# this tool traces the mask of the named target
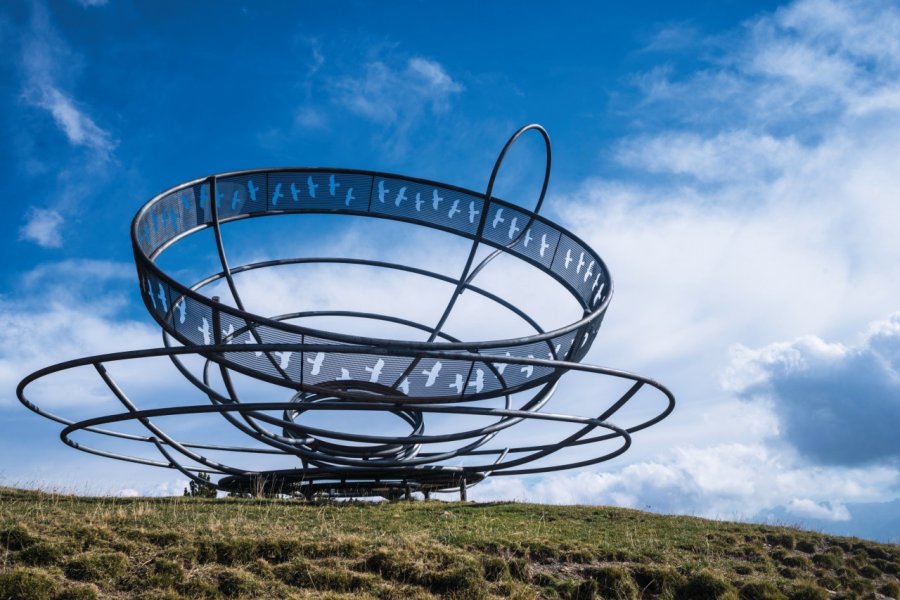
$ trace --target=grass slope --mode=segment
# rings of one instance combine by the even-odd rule
[[[0,488],[0,598],[86,599],[91,598],[305,598],[309,597],[384,598],[478,598],[737,599],[897,598],[900,594],[900,547],[782,527],[729,523],[603,507],[567,507],[509,503],[475,504],[424,502],[313,504],[273,500],[165,498],[84,498]]]

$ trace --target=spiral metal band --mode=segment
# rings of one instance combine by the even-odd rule
[[[139,282],[146,307],[163,331],[164,347],[83,358],[47,367],[25,377],[16,391],[21,402],[34,411],[64,425],[60,438],[74,448],[111,458],[176,469],[195,481],[200,470],[214,475],[213,484],[226,491],[397,497],[401,493],[463,490],[490,475],[524,475],[586,466],[614,458],[629,449],[632,434],[664,419],[674,408],[674,397],[664,386],[642,376],[580,363],[592,345],[611,298],[613,281],[603,260],[581,239],[539,214],[550,177],[550,139],[539,125],[520,128],[501,151],[484,194],[436,182],[386,173],[346,169],[298,168],[230,172],[191,181],[158,194],[139,210],[130,232]],[[225,252],[223,225],[248,219],[271,218],[285,214],[324,214],[399,222],[416,229],[441,231],[472,243],[461,274],[451,275],[403,263],[342,256],[280,258],[231,267]],[[236,275],[300,265],[353,266],[413,276],[453,288],[436,324],[420,323],[401,315],[342,310],[308,310],[273,316],[257,315],[246,309]],[[582,315],[568,325],[547,331],[512,299],[476,285],[475,279],[498,256],[512,257],[564,288]],[[26,387],[40,377],[92,365],[125,412],[76,421],[43,410],[26,397]],[[106,364],[166,356],[206,402],[141,409],[109,374]],[[546,144],[546,172],[534,211],[493,197],[494,183],[507,150],[521,135],[534,129]],[[613,398],[598,398],[595,416],[572,416],[543,411],[564,374],[578,370],[632,382],[625,392]],[[517,318],[525,330],[520,337],[481,340],[459,339],[446,330],[447,322],[462,294],[476,296]],[[205,230],[213,230],[221,270],[188,286],[160,267],[159,260],[167,250]],[[248,437],[248,445],[202,444],[175,439],[156,423],[162,417],[217,414]],[[410,427],[405,436],[317,428],[304,423],[305,416],[321,411],[387,412]],[[422,337],[418,340],[365,337],[308,326],[322,317],[340,317],[401,326]],[[497,447],[490,444],[500,434],[523,422],[565,423],[575,431],[552,443]],[[658,391],[662,400],[658,413],[640,423],[622,428],[608,421],[644,388]],[[159,451],[162,461],[88,446],[71,439],[76,431],[152,445]],[[235,373],[285,390],[285,402],[256,402],[242,396],[233,380]],[[234,452],[244,460],[263,454],[297,457],[299,465],[286,469],[253,469],[209,457]],[[442,415],[488,419],[490,424],[429,435],[427,422]],[[556,452],[593,445],[601,449],[588,458],[553,462]],[[227,302],[205,292],[216,284],[225,284],[231,297]],[[147,434],[129,433],[115,427],[130,422],[141,424]],[[203,368],[190,368],[183,359],[189,355],[203,357]],[[482,246],[490,251],[476,263]]]

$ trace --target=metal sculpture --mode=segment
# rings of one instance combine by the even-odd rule
[[[18,399],[31,410],[63,425],[61,440],[74,448],[110,458],[175,469],[199,483],[198,472],[212,473],[217,489],[240,493],[260,492],[300,495],[409,497],[412,492],[461,491],[491,475],[525,475],[593,465],[620,455],[631,446],[631,434],[663,420],[674,408],[674,397],[665,387],[643,376],[581,363],[596,336],[613,292],[611,277],[602,259],[579,238],[539,214],[550,177],[551,153],[549,138],[542,126],[528,125],[517,131],[504,146],[493,168],[485,194],[417,178],[351,169],[299,168],[242,171],[210,176],[179,185],[154,197],[137,212],[130,231],[145,308],[162,328],[164,347],[88,357],[47,367],[27,376],[17,388]],[[284,214],[342,215],[367,224],[382,218],[408,227],[440,232],[470,242],[461,273],[446,274],[400,262],[347,256],[275,258],[231,267],[223,243],[223,224]],[[371,268],[381,273],[399,273],[446,286],[447,296],[436,322],[421,323],[401,315],[351,310],[308,310],[273,316],[254,314],[245,305],[237,279],[249,273],[300,265]],[[476,284],[475,279],[498,257],[530,268],[545,285],[561,286],[581,317],[549,332],[512,300]],[[47,375],[91,365],[125,411],[74,421],[43,410],[25,396],[28,384]],[[107,364],[162,356],[169,357],[177,370],[207,399],[202,403],[140,407],[112,377]],[[492,196],[497,174],[511,145],[529,130],[540,134],[546,147],[546,169],[534,211]],[[589,417],[543,412],[564,374],[575,371],[611,377],[629,384]],[[463,296],[473,297],[513,316],[525,332],[517,337],[483,341],[456,338],[447,328],[448,319]],[[211,229],[221,270],[187,286],[158,264],[167,251]],[[246,444],[209,444],[178,440],[158,423],[164,418],[216,414],[249,438]],[[396,416],[409,426],[409,434],[386,435],[381,432],[313,426],[304,420],[322,410],[339,416],[347,411],[379,412]],[[323,316],[387,324],[416,333],[419,339],[398,340],[352,335],[309,325]],[[660,391],[663,402],[654,416],[624,428],[607,421],[644,388]],[[568,426],[572,431],[552,442],[491,445],[529,421]],[[163,460],[94,447],[72,439],[76,431],[154,446]],[[268,454],[291,457],[291,468],[253,468],[212,457],[236,453],[244,459]],[[280,401],[251,401],[235,384],[238,375],[283,390]],[[440,433],[426,433],[426,422],[441,417],[489,421]],[[132,433],[117,427],[129,422],[141,425],[146,433]],[[230,301],[205,292],[216,287],[227,288]],[[562,462],[553,458],[567,449],[576,456]],[[202,366],[186,364],[190,356],[202,358]],[[585,457],[585,448],[601,448]]]

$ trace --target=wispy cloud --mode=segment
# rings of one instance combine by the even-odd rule
[[[65,134],[70,143],[76,146],[83,146],[96,151],[107,157],[117,144],[109,132],[96,125],[92,118],[76,106],[72,99],[51,84],[46,84],[38,87],[39,98],[35,101],[37,105],[47,110],[53,117],[56,123]]]
[[[406,120],[417,118],[429,112],[437,114],[447,111],[452,97],[463,89],[459,83],[453,80],[439,62],[417,57],[407,60],[403,68],[392,67],[381,61],[374,61],[365,65],[361,74],[343,77],[334,82],[336,101],[351,112],[384,125],[390,125],[401,119]]]
[[[61,230],[64,220],[60,213],[52,209],[31,208],[26,219],[26,223],[20,228],[20,238],[34,242],[45,248],[59,248],[62,244],[62,237]]]
[[[85,108],[64,90],[60,80],[71,53],[52,26],[46,7],[38,3],[33,3],[30,30],[23,36],[22,51],[22,67],[24,75],[24,87],[22,96],[27,102],[48,112],[71,145],[87,148],[103,159],[110,159],[117,142],[112,134],[98,125]]]
[[[20,229],[20,239],[48,248],[59,248],[63,242],[62,227],[75,203],[82,204],[106,179],[115,161],[114,154],[118,142],[113,133],[99,124],[88,106],[76,99],[71,91],[81,63],[53,26],[47,6],[38,1],[31,3],[31,17],[28,26],[17,37],[21,47],[18,66],[21,72],[20,98],[26,110],[37,110],[49,117],[40,126],[21,131],[20,135],[30,138],[62,135],[69,145],[54,143],[54,153],[29,151],[31,144],[24,144],[21,159],[27,173],[45,173],[51,170],[47,163],[53,162],[52,170],[56,175],[57,188],[49,199],[32,197],[33,206],[27,208],[22,217],[24,222]]]

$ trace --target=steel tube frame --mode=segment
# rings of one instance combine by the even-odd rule
[[[672,412],[676,400],[668,389],[647,377],[579,362],[591,346],[612,296],[612,280],[604,261],[582,240],[539,214],[548,188],[552,151],[545,128],[533,123],[521,128],[507,141],[494,165],[484,194],[433,181],[373,171],[316,168],[258,169],[213,175],[181,184],[156,196],[137,212],[130,229],[143,303],[162,329],[163,347],[91,356],[51,365],[26,376],[16,389],[20,402],[34,412],[64,425],[59,437],[67,445],[92,454],[141,464],[175,469],[198,483],[201,470],[219,477],[211,483],[222,490],[240,492],[252,490],[303,495],[378,495],[409,498],[412,492],[465,491],[488,476],[530,475],[597,464],[623,454],[632,444],[632,434],[661,421]],[[221,226],[234,221],[284,214],[335,214],[347,217],[386,219],[445,232],[472,241],[460,274],[453,276],[398,262],[346,257],[287,257],[231,267]],[[254,315],[244,304],[235,275],[263,269],[300,265],[345,265],[396,271],[452,285],[452,290],[434,326],[396,315],[354,310],[304,310],[274,316]],[[583,313],[573,323],[547,331],[513,300],[473,284],[488,264],[502,254],[514,257],[545,274],[568,291]],[[126,412],[73,421],[38,407],[25,393],[37,379],[90,365]],[[115,380],[106,365],[165,356],[209,403],[141,409]],[[492,196],[496,180],[509,148],[529,130],[540,134],[546,150],[543,182],[533,211]],[[467,291],[516,316],[532,332],[514,338],[476,341],[459,339],[443,330],[459,299]],[[564,374],[574,371],[631,381],[629,389],[611,399],[598,398],[599,413],[592,417],[543,412]],[[156,265],[163,253],[183,239],[205,229],[212,229],[221,270],[189,286],[176,280]],[[210,444],[176,440],[158,423],[165,418],[218,414],[250,439],[253,445]],[[393,413],[411,427],[407,436],[311,427],[303,422],[303,415],[314,411],[357,411]],[[392,323],[426,334],[425,341],[381,339],[307,327],[306,321],[323,317],[343,317]],[[558,441],[487,448],[497,435],[527,420],[566,424],[576,429]],[[654,390],[664,402],[653,417],[624,428],[608,421],[644,389]],[[241,397],[232,379],[233,372],[292,391],[290,401],[250,403]],[[86,434],[152,445],[163,461],[85,445],[72,437]],[[211,457],[209,452],[235,454],[246,459],[261,455],[293,456],[301,463],[298,468],[271,470],[240,466]],[[377,359],[372,380],[323,377],[318,367],[326,360],[346,365]],[[439,434],[424,432],[428,414],[491,419],[489,424]],[[234,307],[201,290],[221,280],[227,285]],[[551,461],[556,452],[598,445],[592,456]],[[457,383],[430,389],[443,364]],[[140,423],[149,435],[129,433],[117,427],[128,422]],[[421,194],[432,192],[433,210],[421,215]],[[295,205],[276,206],[287,182]],[[204,359],[198,374],[182,359],[192,354]],[[383,384],[374,373],[386,365],[394,374]],[[300,370],[275,358],[297,354]],[[223,188],[232,193],[231,207],[222,214]],[[475,262],[482,243],[494,248],[479,263]],[[461,203],[468,211],[468,219],[452,220]],[[437,208],[448,197],[453,203],[446,217]],[[338,187],[346,189],[344,206],[335,200]],[[473,406],[478,401],[500,402],[500,406]],[[213,385],[212,372],[218,372],[222,386]],[[308,196],[305,206],[297,203],[303,190]],[[397,189],[392,208],[386,196]],[[328,182],[317,201],[316,189]]]

